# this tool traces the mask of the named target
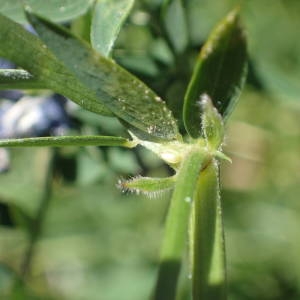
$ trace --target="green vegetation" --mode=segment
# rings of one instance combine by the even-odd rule
[[[0,297],[6,299],[68,299],[139,300],[298,299],[300,295],[298,256],[300,219],[298,215],[299,175],[298,150],[300,145],[299,108],[300,49],[296,29],[299,23],[300,5],[295,1],[275,1],[273,6],[267,5],[267,0],[259,1],[142,0],[48,1],[42,5],[37,0],[13,1],[0,0],[0,57],[13,66],[0,69],[1,108],[0,113],[0,169],[7,172],[0,173]],[[47,118],[53,118],[52,106],[34,111],[35,103],[42,103],[47,97],[62,106],[65,113],[43,131]],[[25,94],[14,104],[5,90],[22,90]],[[68,121],[61,131],[51,131],[50,127],[62,123],[65,117]],[[30,105],[21,113],[5,110],[8,104],[21,110],[24,105]],[[70,100],[56,99],[58,93]]]

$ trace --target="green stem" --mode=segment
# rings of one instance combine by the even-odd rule
[[[14,139],[0,140],[0,147],[42,147],[49,146],[53,147],[76,146],[121,146],[129,148],[135,147],[136,143],[121,137],[101,136],[58,136],[54,137],[44,137],[30,138]]]
[[[226,285],[225,262],[225,253],[222,218],[222,214],[219,189],[218,172],[218,167],[216,162],[211,162],[201,173],[198,183],[198,187],[194,203],[192,209],[190,244],[191,256],[192,282],[192,288],[193,300],[208,300],[206,299],[222,300],[226,299]]]
[[[197,186],[197,182],[201,168],[207,159],[207,154],[197,149],[187,154],[177,174],[177,179],[170,206],[166,222],[165,235],[162,247],[161,258],[161,262],[159,267],[159,271],[153,299],[156,300],[173,300],[176,296],[176,290],[183,252],[186,245],[188,229],[188,223],[190,212],[190,203],[193,199]]]

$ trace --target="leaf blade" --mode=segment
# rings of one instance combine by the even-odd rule
[[[36,78],[34,79],[44,84],[44,88],[50,89],[69,98],[86,109],[102,115],[112,116],[112,114],[97,98],[93,93],[80,83],[77,79],[64,65],[60,63],[47,47],[34,35],[26,31],[23,27],[6,17],[0,14],[0,26],[1,30],[0,39],[0,55],[15,63],[31,73]],[[82,99],[87,99],[94,104],[92,107],[87,102],[83,102]]]
[[[200,96],[200,102],[201,108],[203,112],[201,122],[202,120],[202,132],[208,147],[212,150],[216,150],[220,148],[224,138],[224,126],[223,121],[221,116],[213,105],[211,100],[208,95],[205,94]]]
[[[176,176],[161,178],[146,177],[138,176],[127,180],[119,179],[117,186],[123,192],[127,192],[136,193],[137,195],[141,194],[146,196],[150,198],[154,198],[160,196],[169,191],[173,189],[175,185]]]
[[[137,136],[141,130],[150,139],[172,140],[177,138],[178,134],[178,128],[170,110],[166,106],[162,99],[158,96],[142,82],[133,75],[112,61],[100,55],[91,49],[87,44],[73,36],[69,31],[38,16],[27,14],[31,22],[39,34],[41,38],[56,56],[77,79],[86,87],[95,94],[102,103],[119,118],[137,129]]]
[[[126,20],[134,4],[134,0],[98,0],[95,6],[94,12],[92,20],[91,33],[91,43],[94,49],[96,50],[104,56],[108,57],[112,51],[113,45],[120,31],[122,26]]]
[[[200,95],[206,93],[212,100],[214,105],[222,116],[226,119],[232,110],[238,99],[241,90],[244,84],[247,70],[247,49],[246,40],[240,24],[238,10],[233,10],[220,22],[210,35],[208,40],[202,48],[184,99],[184,104],[183,117],[186,129],[191,136],[195,138],[201,135],[200,125],[201,123],[201,110],[197,104]]]
[[[0,89],[41,89],[46,88],[44,83],[38,79],[34,77],[28,72],[24,70],[14,69],[0,69]]]
[[[186,18],[182,0],[165,0],[163,5],[162,12],[163,19],[165,27],[167,33],[171,43],[176,52],[180,54],[185,50],[188,44],[188,32]]]
[[[30,0],[26,0],[24,4],[30,6],[32,10],[36,13],[44,15],[48,18],[55,22],[63,22],[68,21],[81,15],[86,12],[93,2],[92,0],[50,0],[46,1]],[[0,0],[0,12],[10,18],[17,22],[22,24],[27,23],[26,18],[24,14],[22,1],[16,0]]]

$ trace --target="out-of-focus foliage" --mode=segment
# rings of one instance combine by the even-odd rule
[[[256,0],[248,1],[190,0],[182,1],[189,35],[188,45],[183,52],[178,52],[162,27],[160,0],[137,1],[125,25],[122,29],[112,52],[114,59],[134,73],[166,100],[178,119],[185,90],[200,48],[214,24],[238,2],[242,2],[242,14],[249,42],[250,67],[246,90],[242,95],[241,100],[227,125],[226,153],[233,159],[233,164],[224,163],[221,170],[228,267],[229,300],[260,299],[275,300],[300,298],[300,265],[299,261],[300,243],[300,161],[299,157],[300,149],[300,46],[299,37],[300,4],[298,0]],[[27,149],[10,152],[11,160],[11,171],[0,175],[0,298],[25,299],[67,299],[136,300],[147,299],[154,282],[163,221],[168,203],[167,198],[147,199],[129,195],[122,195],[114,186],[120,176],[141,174],[149,176],[164,176],[170,172],[155,156],[143,149],[131,151],[122,149],[89,147],[80,149],[68,148],[55,151],[50,149]],[[31,268],[23,287],[16,279],[28,248],[28,235],[42,198],[49,164],[53,161],[52,191],[45,217],[42,234],[36,245]],[[124,130],[118,121],[78,109],[70,109],[73,131],[85,134],[122,135]],[[190,299],[182,283],[181,300]]]
[[[61,22],[70,20],[76,17],[80,16],[86,12],[92,4],[94,0],[50,0],[46,2],[43,2],[35,0],[0,0],[0,12],[5,15],[11,18],[20,23],[27,23],[23,8],[29,6],[34,12],[38,14],[45,15],[51,20]]]
[[[216,1],[204,0],[192,0],[186,1],[190,17],[189,19],[191,36],[192,40],[195,44],[199,43],[208,33],[212,25],[234,4],[240,4],[242,8],[243,17],[248,32],[249,50],[254,68],[257,70],[261,82],[269,91],[273,95],[285,101],[298,101],[299,97],[300,77],[300,63],[299,59],[300,45],[298,37],[299,33],[300,13],[300,5],[299,1],[291,0],[276,0],[271,2],[267,0],[236,1],[234,0]]]
[[[104,56],[109,56],[115,41],[121,29],[123,24],[126,20],[134,3],[134,0],[100,0],[96,2],[92,19],[93,19],[91,26],[91,43],[94,49],[98,51]]]

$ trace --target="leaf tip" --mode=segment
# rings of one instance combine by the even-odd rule
[[[222,159],[230,163],[232,163],[232,159],[226,155],[222,152],[220,151],[216,151],[215,154],[216,157],[220,159]]]
[[[200,96],[200,103],[199,103],[202,112],[201,119],[202,132],[208,145],[213,148],[217,149],[221,146],[224,136],[224,126],[222,117],[215,106],[214,106],[212,101],[208,94],[205,93]]]

